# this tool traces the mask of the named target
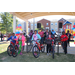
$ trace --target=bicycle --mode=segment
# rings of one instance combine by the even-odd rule
[[[19,49],[18,46],[18,42],[17,40],[15,45],[14,46],[11,42],[7,49],[7,52],[9,56],[11,56],[16,57],[18,54]]]
[[[37,42],[39,39],[37,40],[31,40],[35,43],[34,44],[32,51],[34,57],[37,58],[39,57],[40,53],[40,51],[43,52],[45,51],[45,46],[44,45]]]

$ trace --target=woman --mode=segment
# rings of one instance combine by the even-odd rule
[[[51,49],[52,40],[49,39],[53,39],[56,38],[52,35],[51,31],[51,29],[46,37],[46,41],[47,47],[47,55],[51,54],[50,53]],[[48,54],[48,53],[49,53],[50,54]]]
[[[18,54],[22,55],[22,49],[24,49],[25,42],[25,38],[22,32],[21,32],[17,39],[15,39],[19,41],[19,50]]]

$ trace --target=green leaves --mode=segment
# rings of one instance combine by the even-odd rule
[[[0,31],[11,32],[12,32],[13,28],[12,25],[13,27],[13,17],[12,19],[13,15],[12,15],[8,12],[5,12],[0,14],[2,21],[1,19],[0,27]]]

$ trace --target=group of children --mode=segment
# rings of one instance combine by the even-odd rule
[[[54,39],[55,39],[55,32],[53,31],[52,33],[50,29],[49,32],[47,28],[46,32],[43,32],[42,28],[41,30],[38,34],[36,29],[34,32],[34,34],[32,33],[28,35],[32,36],[30,38],[31,40],[35,40],[39,39],[38,41],[38,43],[40,39],[41,41],[42,45],[43,44],[45,39],[47,46],[47,56],[49,52],[50,54],[51,48],[51,44],[53,44],[49,41],[47,40],[51,38]],[[19,43],[19,54],[22,55],[22,50],[24,49],[25,41],[25,37],[22,32],[21,32],[19,36],[17,38],[13,32],[12,36],[10,36],[7,40],[7,41],[11,39],[11,42],[14,46],[17,40]],[[65,54],[67,54],[67,44],[68,38],[64,31],[63,30],[61,37],[60,37],[63,49],[64,49]]]

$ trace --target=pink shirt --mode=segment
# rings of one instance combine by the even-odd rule
[[[51,35],[49,35],[49,38],[51,38]]]
[[[35,33],[33,36],[34,40],[37,40],[37,35]]]
[[[42,37],[44,37],[44,32],[42,30],[40,33],[39,31],[39,35]]]

